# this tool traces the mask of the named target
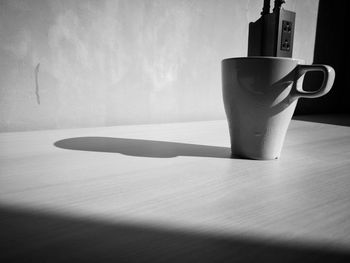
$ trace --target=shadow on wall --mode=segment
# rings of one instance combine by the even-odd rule
[[[300,99],[296,109],[296,114],[318,114],[341,113],[350,113],[350,105],[348,102],[350,96],[349,81],[347,74],[348,70],[348,59],[346,55],[345,39],[346,25],[349,7],[349,1],[345,0],[336,1],[320,0],[319,3],[314,54],[314,64],[326,64],[330,65],[335,69],[336,75],[335,81],[332,90],[326,96],[314,99]],[[304,89],[309,91],[318,89],[321,85],[322,77],[321,73],[314,72],[305,74]]]
[[[148,140],[134,139],[103,137],[78,137],[74,138],[70,138],[61,140],[54,143],[55,146],[60,148],[73,150],[90,151],[100,152],[119,153],[131,156],[162,158],[169,158],[179,156],[192,156],[203,157],[226,158],[230,158],[231,153],[230,148],[225,147],[211,146],[192,144]]]
[[[317,115],[301,115],[293,116],[293,120],[307,121],[310,122],[322,123],[335,125],[344,126],[350,127],[350,114],[325,114],[319,115],[315,114]]]
[[[119,223],[112,223],[96,220],[15,209],[10,207],[2,206],[0,210],[0,231],[1,235],[0,262],[132,262],[182,262],[314,262],[349,262],[350,256],[349,251],[332,251],[322,247],[305,246],[256,238],[247,238],[239,236],[220,236],[180,230],[172,230],[154,226]]]

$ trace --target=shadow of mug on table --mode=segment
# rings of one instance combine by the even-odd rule
[[[205,145],[173,142],[125,138],[103,137],[77,137],[73,138],[68,138],[55,142],[54,145],[59,148],[72,150],[87,151],[111,153],[119,153],[125,155],[139,157],[164,158],[170,158],[180,156],[207,157],[218,158],[230,158],[230,149],[227,147]]]
[[[296,106],[298,98],[316,98],[327,94],[330,90],[334,82],[335,74],[333,67],[325,65],[304,65],[302,60],[289,58],[267,57],[244,57],[240,58],[230,58],[222,60],[222,88],[224,105],[229,127],[232,156],[239,156],[254,159],[279,159],[287,130]],[[322,85],[317,91],[309,92],[302,90],[304,76],[307,71],[321,71],[324,77]]]

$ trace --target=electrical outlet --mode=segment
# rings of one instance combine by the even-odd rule
[[[264,5],[262,13],[261,11],[261,16],[257,21],[249,23],[248,46],[248,56],[263,56],[286,57],[292,57],[295,26],[295,12],[285,10],[280,6],[286,1],[282,0],[275,0],[275,6],[272,13],[270,13],[270,0],[264,0]]]
[[[283,20],[282,23],[282,34],[281,32],[282,37],[281,38],[280,49],[284,51],[291,51],[292,41],[293,23],[290,21]]]
[[[281,57],[292,57],[293,49],[294,36],[295,26],[295,13],[293,12],[281,9],[279,15],[279,23],[277,29],[277,33],[276,52],[276,56]]]
[[[293,47],[293,39],[295,27],[295,14],[296,13],[282,9],[279,11],[265,15],[255,22],[249,24],[248,49],[248,56],[265,56],[288,57],[292,57]]]

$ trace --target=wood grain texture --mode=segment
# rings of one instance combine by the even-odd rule
[[[225,121],[182,123],[155,125],[121,126],[101,128],[4,133],[0,134],[0,236],[2,241],[0,247],[0,258],[9,259],[27,257],[38,260],[65,261],[73,258],[98,259],[117,259],[121,262],[142,262],[147,260],[163,262],[223,261],[235,258],[247,263],[256,256],[265,261],[287,259],[291,262],[301,259],[310,261],[321,258],[340,259],[349,255],[350,241],[350,127],[332,125],[293,120],[290,125],[280,161],[262,161],[239,159],[230,159],[228,129]],[[67,254],[52,258],[59,250]]]

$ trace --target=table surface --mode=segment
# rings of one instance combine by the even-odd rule
[[[14,259],[29,258],[37,260],[64,261],[74,258],[93,259],[117,259],[121,262],[204,262],[224,261],[234,258],[246,263],[255,256],[264,261],[288,259],[292,262],[298,259],[332,258],[340,260],[349,255],[350,247],[350,127],[293,120],[290,125],[280,160],[264,161],[230,158],[228,130],[226,121],[217,121],[128,126],[4,133],[0,134],[0,241],[0,259]]]

